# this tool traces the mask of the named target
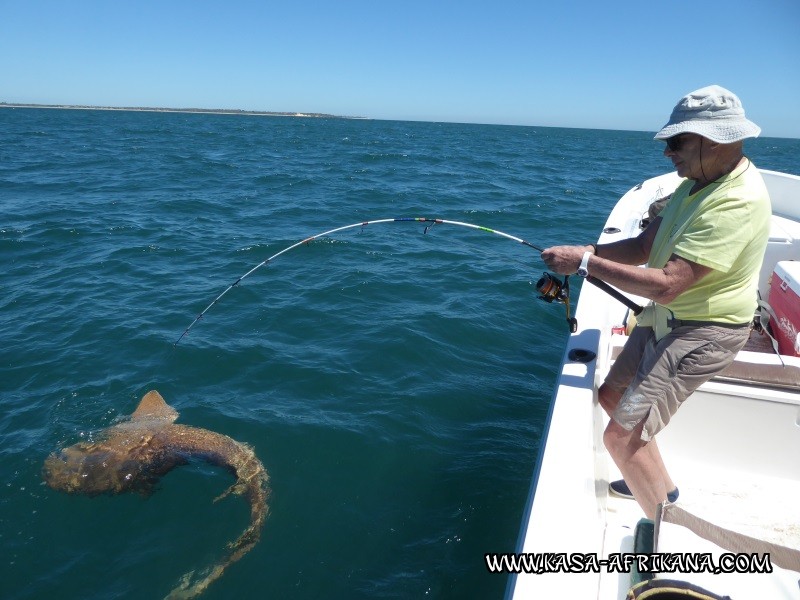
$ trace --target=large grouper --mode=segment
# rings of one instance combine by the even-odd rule
[[[245,495],[250,505],[250,524],[240,536],[228,546],[225,555],[199,575],[191,572],[184,575],[168,598],[188,598],[196,596],[222,575],[227,566],[238,560],[257,544],[268,512],[268,476],[262,464],[250,447],[221,434],[206,429],[174,424],[179,412],[167,404],[157,391],[149,391],[128,420],[100,431],[96,441],[78,443],[53,453],[45,460],[43,472],[47,485],[62,492],[91,495],[118,494],[126,492],[151,493],[159,479],[173,469],[195,459],[226,468],[236,476],[236,482],[214,501],[233,493]]]

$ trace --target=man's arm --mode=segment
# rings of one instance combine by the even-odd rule
[[[618,263],[596,256],[590,257],[588,270],[591,275],[623,291],[650,299],[660,304],[668,304],[687,289],[707,275],[712,269],[673,254],[663,268],[643,268]]]
[[[682,258],[674,253],[663,268],[641,268],[637,266],[646,262],[661,220],[659,216],[637,237],[598,246],[596,254],[590,258],[588,268],[589,274],[625,292],[648,298],[662,304],[667,304],[710,272],[710,268]],[[570,274],[575,273],[587,248],[583,246],[556,246],[545,250],[542,254],[542,258],[549,268],[561,274]]]

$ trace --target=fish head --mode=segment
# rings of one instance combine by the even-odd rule
[[[126,490],[134,478],[134,473],[125,473],[124,463],[113,449],[103,444],[81,442],[50,454],[44,464],[43,473],[45,481],[51,488],[69,493],[80,493],[90,495],[105,493],[118,493]]]
[[[83,441],[50,454],[44,463],[43,476],[48,486],[59,491],[92,495],[106,493],[115,494],[133,490],[149,494],[158,476],[183,461],[181,456],[166,458],[159,452],[158,435],[176,420],[178,413],[164,401],[158,392],[152,390],[143,397],[137,408],[127,421],[101,431],[96,442]]]

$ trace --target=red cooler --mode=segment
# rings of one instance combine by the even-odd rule
[[[773,333],[778,342],[780,353],[789,356],[800,356],[800,261],[783,261],[777,263],[772,274],[769,295],[769,302],[777,317],[777,322],[770,321]]]

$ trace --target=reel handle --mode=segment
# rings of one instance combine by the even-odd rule
[[[571,333],[575,333],[577,332],[578,324],[577,319],[574,317],[567,317],[567,319],[566,319],[570,332]]]

